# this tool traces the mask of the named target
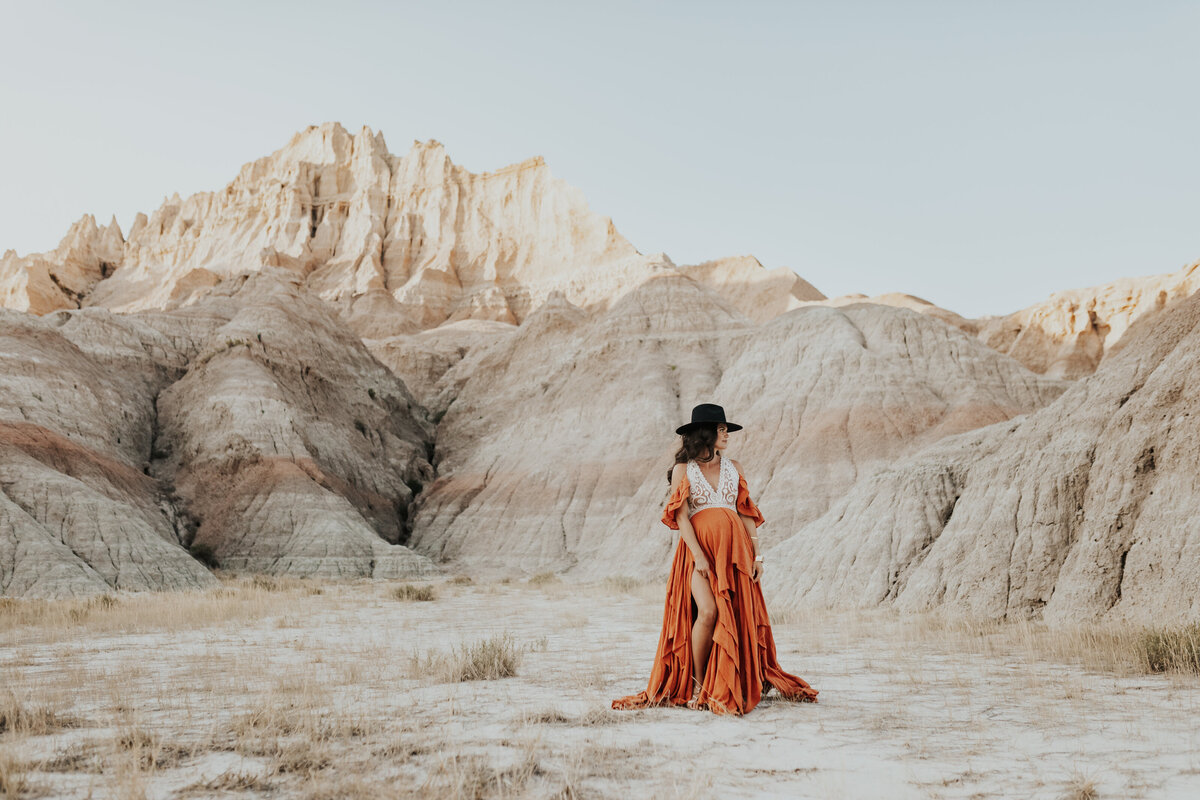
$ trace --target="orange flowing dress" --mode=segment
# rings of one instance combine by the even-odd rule
[[[690,505],[690,520],[700,546],[710,564],[708,580],[716,602],[717,615],[712,645],[699,696],[699,704],[717,713],[744,714],[753,709],[772,686],[790,700],[816,702],[817,691],[804,680],[781,669],[760,585],[751,579],[754,549],[739,515],[750,517],[758,527],[765,521],[749,495],[746,481],[727,458],[722,457],[718,487],[711,486],[694,460],[687,463],[687,477],[672,491],[661,520],[673,530],[679,530],[676,513]],[[612,701],[612,708],[622,710],[661,705],[686,705],[691,696],[692,670],[691,632],[695,611],[690,588],[694,558],[681,536],[670,569],[661,635],[646,691]]]

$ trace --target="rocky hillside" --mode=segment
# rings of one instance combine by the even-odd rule
[[[28,596],[93,593],[110,589],[188,588],[214,581],[194,555],[229,567],[274,573],[370,576],[421,575],[433,570],[429,561],[397,543],[409,537],[411,499],[431,477],[432,428],[403,386],[321,302],[304,294],[292,274],[274,270],[229,283],[187,309],[120,315],[94,307],[39,316],[0,310],[0,594]]]
[[[782,602],[838,606],[892,603],[908,610],[945,606],[985,617],[1041,617],[1057,622],[1110,616],[1144,621],[1195,618],[1200,591],[1200,529],[1193,523],[1200,496],[1195,466],[1200,435],[1200,404],[1191,388],[1200,377],[1200,298],[1199,294],[1132,325],[1116,354],[1038,413],[945,440],[857,484],[822,516],[771,551],[771,559],[793,567],[773,573],[767,585]]]
[[[709,286],[681,275],[663,275],[644,282],[603,313],[588,315],[559,296],[533,314],[521,327],[469,352],[445,374],[430,405],[439,422],[436,481],[420,499],[412,545],[423,553],[498,572],[565,570],[582,577],[658,570],[672,539],[652,523],[665,497],[667,472],[676,438],[672,433],[694,403],[715,398],[747,429],[734,435],[733,456],[743,459],[773,531],[789,531],[816,518],[861,478],[926,444],[1040,408],[1058,396],[1065,384],[1036,375],[939,320],[901,309],[863,303],[838,309],[815,306],[792,311],[757,326]]]

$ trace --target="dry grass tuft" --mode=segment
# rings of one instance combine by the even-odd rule
[[[121,602],[113,595],[106,594],[87,599],[76,605],[67,609],[67,615],[74,622],[86,622],[97,612],[102,613],[111,610]]]
[[[431,743],[426,740],[418,741],[401,738],[392,741],[382,747],[372,751],[373,756],[391,761],[398,760],[406,760],[429,753],[438,748],[437,743]]]
[[[1063,797],[1063,800],[1098,800],[1099,794],[1094,781],[1090,778],[1076,773],[1068,783],[1066,792]]]
[[[391,594],[396,599],[402,601],[433,601],[437,599],[437,593],[435,589],[432,585],[424,585],[404,584],[393,589]]]
[[[334,747],[377,732],[381,724],[366,718],[329,711],[329,702],[302,689],[293,701],[277,695],[266,696],[254,709],[234,719],[230,730],[236,742],[233,749],[241,755],[267,759],[270,763],[268,777],[276,775],[297,775],[311,777],[333,766],[336,760]],[[238,779],[263,781],[267,779],[243,776]]]
[[[58,753],[38,766],[39,771],[49,773],[82,773],[99,774],[105,771],[105,762],[95,747],[80,744]]]
[[[28,778],[25,766],[7,754],[0,754],[0,797],[4,800],[15,800],[33,796],[37,793]]]
[[[233,771],[227,771],[207,781],[196,782],[180,790],[176,797],[204,796],[216,792],[245,792],[266,793],[271,791],[274,787],[266,777],[247,772]]]
[[[138,769],[143,770],[163,769],[176,766],[196,754],[196,748],[186,745],[162,742],[155,736],[141,729],[134,728],[122,731],[115,740],[116,750],[130,753]]]
[[[594,727],[614,724],[621,720],[621,715],[608,709],[593,709],[578,717],[572,717],[556,709],[549,709],[527,716],[524,721],[531,724],[561,724],[579,727]]]
[[[376,783],[355,775],[334,775],[330,776],[319,776],[309,782],[307,790],[302,796],[304,800],[381,800],[385,798],[409,797],[408,793],[400,794],[386,784]]]
[[[268,592],[281,592],[285,593],[298,592],[310,595],[323,595],[323,588],[315,583],[306,579],[287,576],[274,576],[257,574],[250,576],[244,576],[237,579],[255,589]]]
[[[22,703],[13,692],[9,691],[0,696],[0,734],[11,733],[22,733],[36,736],[45,735],[58,730],[79,726],[81,722],[73,717],[60,714],[48,706],[28,706]]]
[[[557,575],[551,571],[547,571],[536,574],[528,579],[528,585],[539,587],[553,584],[562,583]]]
[[[1183,672],[1200,673],[1200,622],[1183,627],[1148,629],[1142,632],[1137,641],[1138,655],[1145,670],[1151,672]]]
[[[272,696],[267,698],[252,710],[235,719],[231,729],[234,736],[240,741],[270,737],[300,736],[310,741],[323,742],[344,741],[370,735],[378,729],[378,723],[363,717],[329,712],[317,697],[302,697],[296,702]]]
[[[602,584],[607,590],[629,593],[635,593],[642,588],[644,582],[629,576],[614,576],[603,579]]]
[[[572,722],[573,718],[566,714],[556,709],[548,709],[543,711],[534,713],[526,718],[525,722],[532,724],[568,724]]]
[[[580,725],[590,727],[611,725],[627,718],[610,709],[593,709],[579,718],[578,723]]]
[[[544,774],[539,762],[530,751],[520,763],[506,769],[499,769],[489,764],[486,759],[478,755],[453,754],[439,763],[421,788],[424,796],[461,800],[478,800],[482,798],[524,796],[523,790],[533,777]]]
[[[510,634],[506,633],[445,652],[432,652],[421,655],[414,654],[410,664],[410,673],[413,677],[430,679],[439,683],[450,683],[507,678],[516,676],[524,651],[518,647]]]
[[[269,759],[271,763],[270,775],[313,775],[335,763],[330,744],[366,734],[366,729],[338,718],[326,718],[319,708],[289,708],[276,711],[269,702],[234,722],[233,733],[238,742],[233,749],[244,756]]]
[[[460,574],[453,577],[448,583],[452,585],[469,585],[473,583],[473,581],[469,576]]]
[[[300,739],[288,741],[277,741],[273,752],[263,754],[272,757],[272,774],[280,774],[312,775],[333,766],[334,758],[330,749],[325,743]]]
[[[128,729],[119,734],[115,741],[116,747],[121,750],[134,750],[151,748],[157,744],[156,739],[149,733],[140,729]]]
[[[516,646],[511,636],[507,634],[480,641],[455,651],[451,667],[450,682],[462,682],[478,680],[491,680],[516,676],[523,654]]]

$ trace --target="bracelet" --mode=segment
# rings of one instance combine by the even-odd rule
[[[763,563],[763,559],[761,555],[757,555],[754,560],[755,562],[759,563]]]

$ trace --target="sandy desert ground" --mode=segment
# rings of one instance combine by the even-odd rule
[[[203,593],[117,595],[110,599],[44,602],[0,600],[0,797],[140,798],[639,797],[938,798],[1147,798],[1200,796],[1200,677],[1182,673],[1144,674],[1130,653],[1137,632],[1109,627],[1049,631],[1039,624],[977,624],[879,612],[775,615],[781,662],[820,689],[820,704],[794,704],[771,697],[743,719],[673,708],[613,713],[608,701],[643,688],[657,640],[662,588],[624,580],[569,586],[548,575],[521,583],[313,583],[291,579],[231,578]],[[516,676],[463,681],[464,669],[514,668]]]

